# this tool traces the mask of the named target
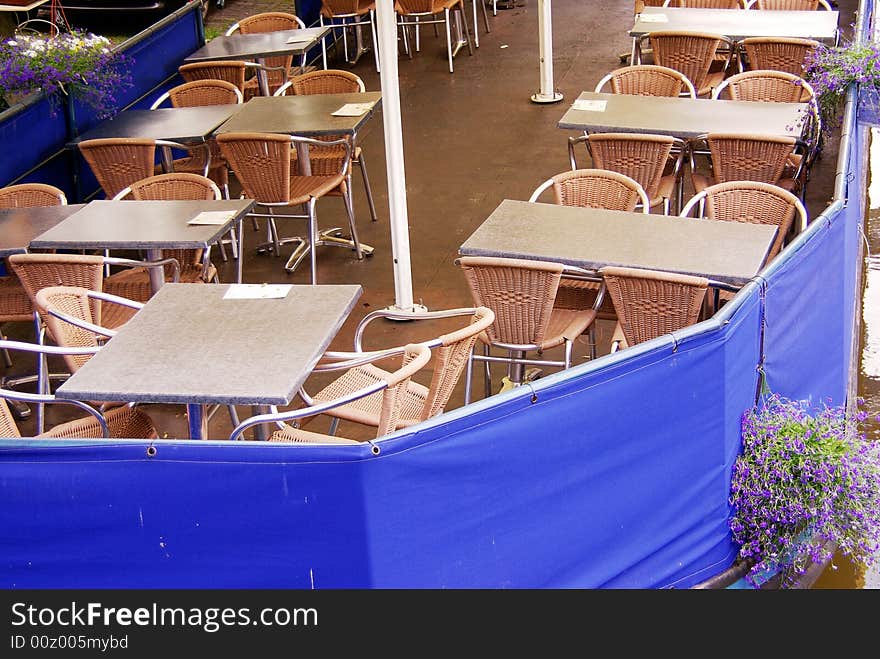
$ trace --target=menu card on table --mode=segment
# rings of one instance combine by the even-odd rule
[[[193,225],[221,225],[225,224],[235,216],[235,212],[224,210],[222,211],[205,211],[201,212],[188,221],[188,224]]]
[[[285,298],[293,286],[289,284],[231,284],[225,293],[223,299],[280,299]]]
[[[342,106],[330,114],[333,116],[347,116],[351,117],[356,116],[360,116],[366,113],[373,107],[374,103],[370,102],[366,102],[364,103],[349,103]]]

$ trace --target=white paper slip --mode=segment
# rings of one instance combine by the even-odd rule
[[[604,112],[606,108],[607,100],[576,99],[572,105],[572,109],[585,111]]]
[[[200,213],[188,221],[188,224],[193,225],[221,225],[225,224],[234,217],[235,213],[230,211],[205,211]]]
[[[295,35],[286,39],[286,44],[301,43],[306,43],[312,41],[313,37],[304,35],[300,36]]]
[[[639,22],[664,23],[668,22],[668,17],[666,14],[654,13],[643,13],[639,15]]]
[[[292,288],[292,284],[231,284],[227,290],[223,299],[276,299],[285,298]]]
[[[369,111],[372,107],[374,103],[367,102],[363,103],[350,103],[344,105],[330,114],[333,116],[360,116]]]

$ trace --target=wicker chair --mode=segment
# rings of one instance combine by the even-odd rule
[[[674,69],[685,75],[692,83],[698,96],[707,96],[725,77],[735,50],[732,40],[720,34],[686,31],[661,30],[651,32],[643,36],[642,40],[649,40],[653,53],[654,64]]]
[[[820,42],[810,39],[778,37],[749,37],[739,41],[739,55],[738,59],[741,71],[746,70],[776,70],[800,76],[804,75],[808,59],[811,55],[820,46]]]
[[[674,204],[677,209],[680,202],[680,185],[681,167],[685,151],[685,142],[670,136],[632,133],[598,133],[569,138],[569,158],[573,170],[578,169],[575,154],[575,147],[581,143],[585,145],[594,167],[624,174],[639,183],[650,200],[650,209],[662,204],[664,214],[669,215]]]
[[[529,201],[536,202],[545,190],[552,186],[554,195],[554,203],[571,206],[602,208],[612,210],[635,211],[638,206],[645,215],[650,213],[651,203],[647,194],[638,182],[625,174],[604,169],[581,169],[559,174],[540,185],[532,194]],[[560,282],[555,306],[561,310],[582,311],[593,309],[598,298],[601,306],[597,307],[600,319],[616,320],[613,307],[607,298],[602,302],[598,295],[603,288],[600,282],[587,278],[563,276]],[[596,342],[592,342],[594,351]]]
[[[244,18],[230,26],[225,33],[227,36],[239,32],[243,34],[253,34],[295,29],[306,29],[305,23],[296,15],[284,12],[262,12]],[[292,76],[293,55],[268,56],[260,63],[265,67],[270,95]],[[243,91],[245,100],[261,94],[256,76],[245,81]],[[299,66],[300,72],[304,70],[306,63],[306,54],[303,53]]]
[[[243,103],[243,94],[232,82],[216,80],[199,80],[182,84],[167,91],[154,101],[149,109],[158,109],[167,99],[174,108],[235,104]],[[207,170],[207,176],[223,190],[225,198],[229,199],[228,166],[213,138],[207,141],[209,150],[196,149],[187,157],[172,160],[174,172],[204,174]]]
[[[454,52],[453,48],[451,16],[453,12],[458,12],[460,20],[456,23],[462,27],[469,54],[474,55],[464,5],[464,0],[395,0],[394,7],[396,13],[399,18],[399,25],[402,29],[404,50],[411,59],[413,49],[418,52],[420,48],[419,25],[430,25],[445,24],[449,72],[454,73],[453,64]],[[410,27],[415,27],[414,47],[410,45],[409,31]]]
[[[139,409],[125,405],[101,412],[84,402],[56,399],[52,394],[27,394],[0,388],[0,437],[9,438],[17,438],[22,436],[10,413],[7,402],[14,401],[44,405],[51,403],[63,404],[76,407],[88,412],[89,416],[58,424],[43,433],[40,429],[35,436],[39,438],[109,438],[158,439],[158,433],[150,417]],[[10,341],[0,341],[0,348],[40,354],[41,356],[70,354],[70,349]]]
[[[731,181],[707,187],[690,199],[681,212],[682,217],[690,216],[696,207],[698,216],[718,220],[774,225],[780,227],[776,238],[768,253],[768,262],[780,252],[785,241],[806,228],[808,218],[806,208],[797,196],[775,185],[752,181]]]
[[[379,72],[378,48],[376,41],[375,8],[375,0],[322,0],[319,21],[321,26],[330,25],[342,27],[343,59],[347,64],[354,65],[366,49],[362,47],[361,36],[361,30],[364,25],[369,25],[376,68]],[[352,57],[349,53],[349,33],[354,29],[355,52]],[[326,37],[322,42],[322,53],[326,62]]]
[[[2,331],[2,325],[6,323],[35,323],[35,309],[32,301],[16,275],[0,275],[0,340],[6,338]],[[0,188],[0,209],[67,205],[67,199],[62,190],[50,185],[38,183],[25,183]],[[0,378],[0,386],[15,386],[33,381],[33,376],[10,378],[4,375]],[[18,418],[24,419],[30,415],[30,408],[25,404],[16,402],[13,408]],[[12,360],[8,351],[2,350],[3,360],[7,369],[12,368]]]
[[[495,313],[495,320],[479,338],[484,347],[482,356],[472,349],[468,371],[472,370],[472,361],[482,361],[485,366],[486,396],[491,395],[490,362],[506,362],[508,366],[508,382],[515,386],[527,379],[524,366],[532,364],[566,368],[571,367],[573,342],[575,338],[591,329],[604,296],[604,289],[597,295],[594,306],[589,309],[565,309],[555,306],[557,292],[563,273],[598,279],[593,273],[558,263],[491,257],[460,257],[455,263],[461,267],[476,305],[488,307]],[[560,361],[540,357],[543,352],[559,346],[564,347],[564,357]],[[507,357],[496,357],[489,354],[492,348],[507,351]],[[470,378],[466,380],[465,403],[470,401]],[[536,357],[528,357],[529,353],[537,353]]]
[[[152,176],[135,182],[117,194],[116,199],[123,199],[129,196],[135,200],[220,200],[222,196],[218,187],[209,179],[201,175],[190,173],[171,173]],[[182,283],[219,283],[216,267],[211,263],[209,250],[197,249],[171,249],[163,250],[163,258],[173,259],[179,264],[178,281]],[[111,287],[116,295],[123,295],[121,287],[124,283],[131,287],[128,295],[123,296],[144,301],[151,295],[149,275],[144,269],[120,273]],[[173,278],[172,263],[166,266],[165,280]]]
[[[620,94],[669,97],[675,97],[685,94],[691,98],[696,98],[696,92],[692,84],[684,74],[668,67],[644,64],[637,64],[616,69],[605,75],[597,84],[595,88],[595,92],[602,92],[605,85],[610,83],[611,93]]]
[[[747,180],[763,182],[779,186],[793,192],[803,194],[802,174],[800,170],[789,176],[783,176],[799,143],[794,137],[771,136],[756,134],[728,134],[714,133],[692,142],[690,149],[692,154],[705,154],[707,145],[709,155],[708,174],[697,170],[695,163],[691,163],[692,181],[695,192],[699,192],[711,185],[722,182]]]
[[[808,82],[795,74],[771,70],[751,70],[731,76],[715,89],[713,98],[728,98],[736,100],[767,102],[807,103],[802,119],[803,125],[801,136],[806,146],[807,161],[801,164],[802,153],[793,153],[789,158],[789,162],[783,177],[792,178],[799,170],[804,169],[802,181],[804,185],[809,176],[810,170],[821,148],[821,116],[815,92]]]
[[[122,190],[134,182],[152,176],[161,171],[162,167],[155,164],[157,146],[169,151],[173,148],[187,150],[184,145],[168,141],[139,138],[101,138],[81,141],[77,145],[81,154],[88,164],[107,198],[113,198]],[[168,156],[167,163],[170,167],[173,161]]]
[[[291,92],[295,95],[353,93],[364,93],[365,86],[361,78],[355,74],[344,70],[328,69],[314,71],[295,77],[276,91],[275,96],[281,96]],[[337,171],[345,151],[340,147],[333,148],[315,148],[310,151],[312,173]],[[361,172],[370,214],[372,222],[378,220],[362,148],[353,141],[352,164],[358,166]],[[345,135],[320,136],[321,141],[343,139]],[[351,175],[349,170],[348,186],[351,185]]]
[[[537,187],[529,198],[529,202],[536,202],[547,189],[552,188],[554,197],[554,203],[570,206],[601,208],[612,210],[634,211],[640,204],[644,213],[650,213],[651,202],[645,191],[639,183],[627,175],[604,169],[593,168],[572,170],[555,175]]]
[[[470,319],[467,325],[421,343],[434,351],[433,374],[429,387],[412,381],[402,393],[402,408],[396,425],[398,429],[414,425],[443,412],[461,376],[479,334],[487,330],[494,321],[494,313],[486,307],[481,307],[408,314],[400,314],[390,310],[379,310],[366,315],[355,331],[355,353],[363,353],[363,336],[369,325],[379,319],[432,321],[465,316]],[[391,374],[372,363],[351,368],[312,397],[302,390],[300,395],[308,405],[323,404],[346,396],[387,377]],[[325,413],[335,419],[330,434],[335,434],[336,421],[343,420],[370,426],[378,426],[380,422],[382,397],[377,393],[334,408]],[[316,372],[323,371],[323,365],[319,364]]]
[[[281,244],[292,242],[298,243],[284,268],[292,272],[307,254],[311,256],[311,283],[317,283],[317,269],[316,248],[322,245],[331,245],[354,249],[359,260],[373,252],[372,248],[359,242],[352,208],[350,187],[347,183],[351,157],[351,146],[348,140],[338,140],[334,142],[323,142],[309,138],[268,133],[221,133],[217,138],[221,151],[233,168],[242,186],[245,195],[267,209],[266,213],[251,214],[269,218],[270,241],[267,246],[279,257]],[[344,148],[345,156],[336,172],[303,175],[293,172],[291,146],[298,142],[310,149],[314,147],[324,148],[340,145]],[[317,200],[340,188],[349,220],[351,240],[341,239],[327,233],[319,232],[315,208]],[[308,219],[308,236],[279,239],[272,209],[304,205],[307,211],[306,215],[285,215]]]
[[[243,93],[245,85],[246,73],[250,63],[237,60],[218,60],[214,61],[187,63],[178,67],[178,73],[185,82],[191,82],[199,80],[221,80],[231,83]]]
[[[260,415],[245,420],[233,430],[230,436],[231,440],[239,440],[247,429],[260,424],[272,423],[284,425],[270,436],[269,441],[302,444],[358,444],[356,440],[309,431],[291,426],[284,423],[331,411],[337,406],[351,404],[363,398],[379,394],[381,398],[376,438],[389,434],[397,428],[410,378],[430,361],[431,351],[427,346],[420,344],[410,344],[401,349],[361,354],[352,354],[350,359],[337,362],[334,367],[343,370],[395,356],[402,356],[402,364],[396,371],[385,374],[362,389],[351,392],[339,399],[287,412]],[[378,454],[379,448],[374,446],[373,452]]]
[[[0,188],[0,208],[43,207],[67,204],[67,199],[63,191],[54,186],[40,183],[24,183]]]
[[[608,266],[598,270],[602,276],[616,311],[618,323],[612,338],[612,352],[670,333],[696,323],[700,317],[709,282],[706,278],[690,276],[658,271]]]

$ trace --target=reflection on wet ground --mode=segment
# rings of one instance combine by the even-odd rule
[[[865,410],[869,415],[869,421],[863,429],[867,438],[875,441],[880,440],[880,422],[871,420],[880,416],[880,176],[873,178],[869,170],[868,206],[865,224],[865,264],[863,273],[862,316],[860,359],[858,378],[858,394],[864,400]],[[845,557],[837,556],[813,586],[818,589],[869,589],[880,588],[880,560],[868,570],[863,565],[855,565]],[[872,129],[870,154],[871,164],[870,170],[880,171],[880,136],[877,129]]]

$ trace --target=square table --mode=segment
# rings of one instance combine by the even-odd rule
[[[262,60],[267,57],[289,55],[303,55],[320,42],[331,29],[331,25],[311,28],[273,31],[264,33],[244,34],[237,32],[230,35],[217,36],[184,59],[184,63],[191,63],[224,60]],[[257,69],[257,75],[261,91],[264,96],[270,96],[265,70]],[[322,49],[323,69],[327,69],[326,54]]]
[[[50,229],[66,218],[76,213],[86,206],[80,204],[74,205],[63,205],[43,207],[28,207],[22,208],[0,209],[0,259],[13,254],[27,252],[32,240],[44,232]]]
[[[805,121],[810,117],[809,105],[805,103],[785,103],[645,96],[584,91],[558,122],[559,128],[593,132],[625,132],[663,134],[686,140],[715,132],[727,133],[759,134],[800,138]],[[579,100],[594,109],[575,109]]]
[[[177,142],[186,145],[193,144],[204,145],[215,129],[241,109],[243,104],[223,104],[219,105],[174,108],[158,108],[153,110],[133,109],[125,110],[106,120],[70,141],[67,146],[72,147],[85,140],[105,138],[139,138]],[[167,172],[173,171],[173,159],[170,148],[163,146],[160,150],[163,170]]]
[[[504,200],[459,248],[459,254],[465,256],[486,256],[551,261],[588,269],[597,269],[607,265],[651,269],[704,277],[735,286],[742,286],[755,276],[764,265],[777,232],[776,226],[667,216],[511,200]]]
[[[206,438],[206,404],[267,406],[289,404],[345,321],[362,293],[361,285],[290,285],[285,297],[272,299],[249,298],[227,299],[226,292],[244,287],[219,284],[167,284],[111,339],[55,392],[58,398],[91,401],[120,401],[187,404],[191,438]]]
[[[30,241],[30,248],[81,249],[146,249],[148,260],[160,260],[162,249],[208,249],[233,227],[237,225],[239,245],[242,238],[241,221],[256,203],[248,199],[229,200],[129,201],[96,200]],[[188,224],[190,220],[203,211],[231,211],[221,224]],[[164,285],[164,277],[160,268],[150,268],[151,284],[154,292]],[[241,282],[243,259],[238,258],[237,282]]]
[[[244,107],[240,103],[208,106],[173,108],[158,108],[154,110],[134,109],[125,110],[99,124],[72,140],[69,144],[73,146],[84,140],[103,138],[141,138],[166,140],[184,143],[203,143],[219,126]]]
[[[216,134],[235,132],[262,132],[315,137],[329,135],[349,135],[354,146],[357,142],[357,133],[381,105],[381,92],[376,92],[255,97],[243,105],[242,110],[217,129]],[[337,237],[338,228],[319,230],[317,239],[310,243],[312,249],[324,244],[341,245],[354,248],[353,240]],[[310,176],[311,170],[308,145],[296,143],[297,162],[301,175]],[[345,104],[370,104],[367,111],[356,116],[334,116],[333,113]],[[361,252],[372,253],[373,247],[361,243]],[[280,242],[302,239],[286,239]]]
[[[750,37],[790,37],[814,39],[830,44],[836,43],[839,11],[826,11],[713,9],[685,7],[644,7],[642,12],[636,15],[634,24],[629,33],[633,38],[633,63],[640,63],[640,38],[652,31],[679,30],[719,34],[735,41]]]
[[[309,137],[332,135],[351,135],[354,142],[359,131],[381,105],[381,92],[376,92],[351,93],[256,97],[244,104],[239,112],[226,121],[216,130],[215,134],[234,132],[259,132],[297,135]],[[333,113],[345,104],[370,103],[369,110],[357,116],[334,116]],[[298,159],[308,164],[308,150],[298,151]],[[310,169],[302,174],[309,175]]]

